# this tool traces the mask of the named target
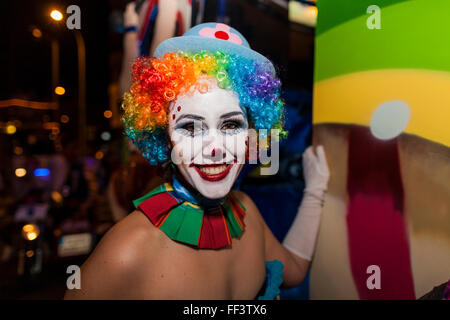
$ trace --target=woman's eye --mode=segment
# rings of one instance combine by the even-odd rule
[[[230,130],[230,129],[232,130],[237,128],[238,127],[236,123],[232,122],[225,122],[222,126],[222,130]]]
[[[194,133],[194,125],[193,123],[189,123],[189,124],[184,125],[182,128],[187,131],[191,133]]]
[[[235,121],[227,121],[223,123],[221,127],[221,130],[227,132],[235,132],[242,128],[242,123]]]
[[[185,134],[190,136],[194,136],[200,133],[204,130],[204,126],[200,123],[189,122],[189,123],[184,124],[179,127],[184,133]]]

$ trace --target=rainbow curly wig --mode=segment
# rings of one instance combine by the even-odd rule
[[[133,63],[132,82],[129,92],[125,93],[122,108],[124,112],[122,119],[126,133],[136,146],[142,151],[143,157],[149,160],[150,164],[165,163],[169,157],[167,126],[168,122],[169,104],[180,95],[195,90],[203,91],[200,77],[207,75],[215,78],[219,87],[225,89],[234,91],[238,96],[241,108],[248,117],[249,123],[256,129],[279,129],[283,137],[286,133],[283,129],[284,104],[280,97],[281,81],[262,64],[238,55],[227,54],[221,51],[212,52],[202,51],[194,54],[183,52],[165,54],[162,59],[141,57]]]

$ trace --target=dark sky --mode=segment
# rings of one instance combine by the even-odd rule
[[[1,42],[1,61],[2,73],[0,91],[0,99],[4,99],[16,97],[25,97],[32,100],[47,101],[51,100],[51,51],[50,42],[55,38],[60,44],[60,82],[67,90],[66,99],[77,98],[77,49],[73,31],[67,29],[63,21],[59,25],[52,21],[48,15],[52,7],[58,7],[64,14],[68,5],[75,4],[81,8],[81,32],[86,42],[87,72],[87,103],[98,104],[107,101],[107,85],[109,81],[108,54],[109,45],[108,40],[108,1],[102,1],[41,1],[7,1],[3,0],[1,14],[2,33]],[[35,39],[31,32],[34,27],[38,27],[43,32],[43,38]]]
[[[57,24],[49,18],[49,13],[54,6],[64,13],[68,5],[76,4],[81,8],[81,32],[86,42],[87,70],[87,92],[88,124],[103,119],[103,111],[108,108],[108,84],[116,80],[120,69],[122,36],[113,32],[109,24],[109,15],[112,10],[123,10],[128,0],[74,0],[56,1],[38,0],[32,1],[2,0],[0,4],[0,28],[1,32],[0,43],[0,65],[2,70],[0,80],[0,100],[12,98],[24,98],[37,101],[50,101],[52,96],[51,79],[51,40],[56,39],[60,46],[60,84],[66,88],[66,93],[61,99],[61,112],[76,111],[78,82],[77,59],[77,49],[73,31],[67,29],[64,22]],[[252,1],[228,0],[228,14],[230,18],[230,24],[242,32],[253,48],[272,59],[280,69],[280,75],[284,83],[284,87],[301,87],[312,90],[312,76],[313,32],[307,30],[298,32],[289,27],[286,13],[280,16],[272,14]],[[43,38],[35,39],[31,32],[34,26],[42,30]],[[298,58],[292,55],[293,47],[302,46],[302,55]],[[206,20],[214,20],[213,15]]]
[[[81,7],[81,31],[85,39],[87,51],[87,85],[88,103],[103,103],[107,97],[107,84],[117,76],[121,62],[111,54],[117,51],[120,55],[121,36],[112,32],[108,20],[110,12],[115,9],[124,9],[127,0],[75,0],[57,1],[37,0],[31,1],[1,0],[0,24],[2,32],[0,43],[1,47],[0,60],[2,71],[0,90],[0,99],[22,96],[35,100],[49,100],[51,96],[51,68],[50,43],[51,39],[57,39],[60,44],[60,72],[61,84],[68,89],[66,99],[77,97],[77,53],[73,32],[67,29],[62,22],[59,27],[48,17],[51,7],[57,7],[64,13],[68,5],[75,4]],[[244,1],[228,0],[228,11],[232,25],[241,31],[255,49],[275,60],[282,67],[287,68],[290,58],[286,53],[292,33],[287,22],[283,22],[281,17],[273,18],[255,5],[249,5],[255,1]],[[43,31],[44,36],[38,40],[32,37],[31,31],[34,25]],[[311,61],[306,61],[309,68]],[[307,39],[313,39],[311,34]]]

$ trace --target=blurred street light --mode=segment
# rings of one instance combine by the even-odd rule
[[[33,37],[37,38],[38,39],[42,37],[42,33],[40,29],[38,28],[33,28],[32,33]]]
[[[14,147],[14,154],[17,155],[21,155],[23,152],[23,148],[19,146],[15,146],[17,147]]]
[[[57,86],[54,90],[54,92],[58,95],[64,95],[65,93],[65,88],[61,86]]]
[[[6,127],[6,133],[9,135],[11,135],[15,133],[16,131],[17,130],[15,125],[13,124],[8,124]]]
[[[97,160],[101,160],[104,156],[104,153],[101,151],[97,151],[95,155],[95,157]]]
[[[111,138],[111,134],[107,131],[103,132],[101,134],[101,139],[105,141],[109,141]]]
[[[24,238],[30,241],[34,240],[39,236],[40,230],[38,226],[34,224],[28,224],[22,227],[22,234]]]
[[[15,171],[15,175],[20,178],[25,176],[27,172],[26,169],[22,168],[17,168]]]
[[[51,197],[54,202],[59,204],[62,203],[63,199],[62,195],[58,192],[56,191],[52,191],[51,193]]]
[[[105,111],[104,112],[104,117],[108,119],[112,117],[112,112],[111,110],[107,110]]]
[[[69,116],[65,115],[62,115],[60,119],[61,123],[68,123],[70,119]]]
[[[50,16],[53,20],[57,21],[61,21],[63,18],[63,16],[61,12],[55,9],[51,11]]]
[[[34,175],[37,177],[46,177],[50,175],[50,170],[47,168],[36,168],[34,171]]]

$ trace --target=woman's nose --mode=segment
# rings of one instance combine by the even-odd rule
[[[211,152],[211,158],[214,160],[221,160],[219,159],[225,158],[226,155],[224,150],[220,149],[222,148],[213,148]]]
[[[203,143],[203,156],[206,158],[211,160],[215,162],[225,158],[226,156],[226,149],[225,149],[223,137],[219,134],[213,131],[210,131],[207,137],[204,138]]]
[[[225,149],[220,146],[216,145],[205,146],[203,150],[203,154],[204,158],[208,159],[214,162],[220,161],[220,160],[225,158],[226,156],[226,154]]]

